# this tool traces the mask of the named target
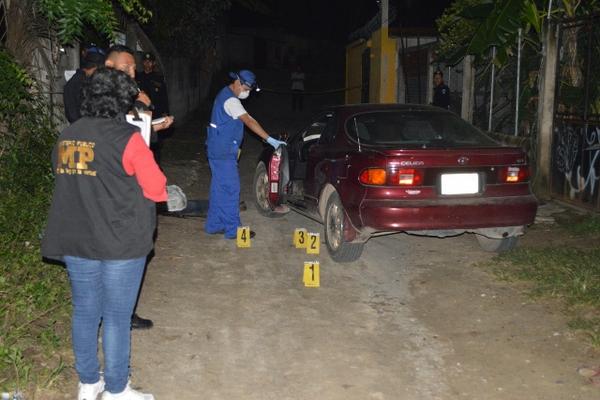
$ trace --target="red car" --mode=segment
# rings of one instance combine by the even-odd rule
[[[271,217],[281,216],[291,208],[324,224],[324,235],[329,253],[335,261],[346,262],[358,259],[366,242],[373,236],[395,232],[441,237],[452,236],[467,232],[474,233],[484,250],[501,252],[513,248],[527,225],[533,223],[538,204],[530,188],[527,154],[520,148],[503,146],[451,112],[424,105],[395,105],[361,104],[328,108],[303,130],[291,138],[287,146],[274,151],[269,146],[261,154],[256,170],[254,182],[256,206],[262,214]]]

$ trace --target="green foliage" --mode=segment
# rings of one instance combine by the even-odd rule
[[[114,3],[118,5],[125,13],[131,15],[142,23],[148,21],[152,14],[144,5],[141,0],[118,0],[114,2],[110,0],[37,0],[37,6],[43,15],[45,15],[50,25],[55,27],[60,41],[64,43],[72,42],[81,36],[85,26],[89,25],[103,34],[110,39],[114,39],[114,35],[119,26]]]
[[[523,18],[524,0],[505,0],[496,2],[491,11],[479,26],[472,37],[470,42],[466,50],[466,54],[472,54],[478,56],[487,56],[489,49],[494,45],[497,49],[497,57],[502,60],[507,59],[507,54],[516,43],[516,39],[518,30],[523,24]]]
[[[68,340],[68,283],[62,267],[43,264],[39,253],[39,235],[43,228],[52,188],[50,154],[55,138],[55,129],[46,101],[37,89],[36,84],[4,51],[0,51],[0,199],[0,307],[0,389],[7,391],[19,387],[23,389],[30,385],[47,385],[55,381],[57,371],[65,367],[60,355]]]
[[[441,60],[453,60],[460,59],[465,53],[468,42],[475,32],[478,25],[479,8],[481,7],[480,0],[456,0],[452,4],[437,21],[438,30],[440,37],[440,41],[436,49],[438,56]]]
[[[458,0],[451,5],[437,22],[440,35],[439,51],[441,58],[451,64],[457,64],[465,55],[473,55],[480,59],[488,57],[491,47],[496,46],[497,54],[495,61],[499,66],[505,64],[510,54],[514,51],[518,29],[522,29],[525,43],[530,43],[535,49],[540,47],[543,26],[548,22],[547,16],[548,0]],[[583,15],[588,15],[600,11],[600,0],[581,1],[577,0],[563,0],[555,3],[551,15],[553,19]]]

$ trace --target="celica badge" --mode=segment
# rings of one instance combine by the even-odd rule
[[[469,160],[469,158],[465,156],[462,156],[458,158],[457,161],[459,165],[464,165],[468,164]]]
[[[406,161],[400,161],[400,166],[405,167],[410,166],[414,167],[415,166],[420,166],[424,165],[424,161],[416,160],[408,160]]]

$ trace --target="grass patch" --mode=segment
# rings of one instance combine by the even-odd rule
[[[50,155],[56,136],[56,131],[48,105],[36,82],[4,52],[0,50],[0,326],[0,392],[22,391],[26,398],[33,398],[38,389],[52,387],[66,367],[65,359],[70,357],[70,334],[69,303],[70,293],[66,273],[61,266],[47,265],[42,262],[39,251],[40,234],[44,227],[53,184],[50,161]]]
[[[582,249],[552,247],[554,248],[522,248],[497,256],[490,262],[496,275],[505,280],[515,280],[531,282],[531,294],[535,296],[547,296],[560,299],[564,301],[573,319],[569,324],[571,328],[582,331],[589,338],[592,345],[600,350],[600,316],[596,315],[600,305],[600,248]]]
[[[566,229],[570,232],[577,235],[593,235],[600,234],[600,216],[595,215],[591,216],[588,216],[577,222],[573,224],[565,224],[564,227]]]

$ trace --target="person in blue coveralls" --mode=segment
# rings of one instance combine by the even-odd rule
[[[235,239],[237,235],[237,229],[241,224],[239,212],[240,182],[237,161],[239,148],[243,138],[244,125],[276,149],[286,143],[271,137],[252,116],[247,113],[240,100],[248,98],[252,90],[259,91],[254,73],[248,70],[242,70],[228,74],[232,81],[219,92],[214,102],[207,132],[206,150],[211,172],[211,178],[209,200],[209,207],[204,231],[209,234],[223,234],[228,239]]]

